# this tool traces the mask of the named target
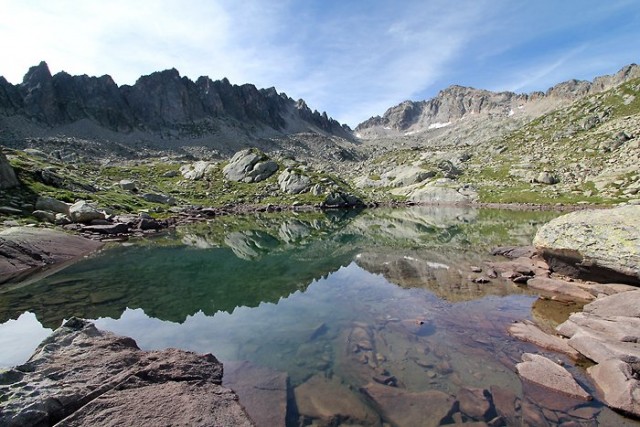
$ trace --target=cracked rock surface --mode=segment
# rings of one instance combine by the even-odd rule
[[[6,426],[157,425],[182,425],[205,426],[221,425],[250,426],[254,425],[240,404],[235,393],[222,385],[223,365],[211,354],[202,355],[174,349],[147,352],[139,349],[133,339],[98,330],[92,323],[73,317],[40,344],[28,362],[0,374],[0,425]]]

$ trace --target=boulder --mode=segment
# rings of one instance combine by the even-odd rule
[[[54,230],[30,227],[13,227],[0,232],[0,251],[3,255],[0,259],[0,283],[23,278],[35,270],[81,257],[99,249],[102,243]]]
[[[52,223],[56,223],[56,215],[54,212],[43,210],[36,210],[32,212],[32,216],[36,218],[41,221]]]
[[[522,357],[523,362],[516,364],[516,369],[519,375],[524,379],[562,394],[566,394],[572,397],[586,400],[590,400],[591,396],[578,384],[570,373],[566,369],[543,356],[529,353],[525,353]]]
[[[180,167],[180,172],[185,179],[194,180],[200,180],[213,169],[215,168],[216,164],[211,162],[203,161],[198,161],[194,163]]]
[[[127,191],[133,191],[137,190],[137,186],[136,182],[127,179],[123,179],[118,182],[119,187],[124,190]]]
[[[15,187],[19,185],[19,182],[15,174],[14,170],[3,153],[0,151],[0,189],[7,189]]]
[[[332,192],[327,196],[322,204],[323,207],[328,208],[333,208],[335,207],[340,208],[353,207],[364,206],[364,203],[357,197],[349,193],[339,192]]]
[[[98,330],[92,323],[72,317],[43,342],[26,363],[0,374],[0,399],[3,403],[0,421],[1,425],[53,425],[61,421],[66,426],[107,425],[183,425],[206,426],[218,425],[249,426],[254,425],[240,404],[234,392],[222,386],[222,364],[211,354],[202,355],[174,349],[146,352],[139,349],[133,339]]]
[[[535,180],[535,182],[544,184],[549,185],[553,185],[559,183],[559,180],[557,176],[552,173],[548,171],[544,171],[539,173]]]
[[[617,282],[636,285],[640,284],[640,206],[630,205],[604,210],[586,210],[574,212],[558,217],[541,227],[537,233],[533,242],[537,249],[548,262],[552,269],[563,274],[605,283]]]
[[[152,203],[156,203],[169,205],[173,206],[177,203],[176,199],[171,196],[166,195],[162,194],[150,193],[146,193],[141,196],[144,200]]]
[[[98,210],[97,206],[95,204],[82,200],[75,203],[69,207],[68,215],[73,222],[78,223],[88,223],[94,220],[99,219],[104,219],[105,217],[104,213]]]
[[[250,183],[263,181],[275,173],[278,169],[277,163],[269,159],[261,151],[254,149],[248,149],[237,152],[232,158],[229,163],[223,169],[223,174],[226,179],[231,181],[244,182]]]
[[[638,380],[640,372],[639,366],[635,368],[630,365],[619,360],[612,359],[591,367],[586,370],[596,383],[599,390],[602,394],[603,401],[609,406],[633,415],[640,418],[640,381]]]
[[[289,169],[285,169],[278,177],[278,184],[281,190],[286,193],[293,194],[297,194],[302,193],[308,191],[311,186],[311,180],[309,177],[293,171]]]
[[[56,199],[51,197],[44,196],[40,196],[37,200],[35,206],[36,210],[40,210],[49,211],[56,213],[61,213],[69,216],[69,209],[71,205],[65,202]]]
[[[128,224],[124,223],[112,223],[114,224],[94,225],[90,225],[82,227],[82,231],[85,231],[94,233],[111,235],[128,233],[129,229]]]

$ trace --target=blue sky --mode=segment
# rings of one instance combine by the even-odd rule
[[[457,84],[492,90],[526,92],[545,89],[569,78],[590,79],[598,75],[614,73],[624,65],[640,61],[640,1],[632,0],[405,0],[339,0],[185,0],[181,1],[125,0],[96,1],[78,0],[0,0],[0,75],[18,84],[29,67],[45,59],[53,73],[63,70],[72,74],[111,75],[118,84],[133,84],[139,76],[172,67],[193,80],[204,74],[216,80],[226,77],[234,84],[252,83],[260,88],[273,87],[295,99],[304,98],[308,105],[352,126],[407,99],[420,100],[431,98],[448,85]]]

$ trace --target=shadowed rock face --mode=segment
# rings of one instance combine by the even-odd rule
[[[241,86],[232,85],[226,78],[216,82],[206,77],[200,77],[195,83],[186,77],[181,77],[176,68],[143,76],[132,86],[125,85],[118,87],[110,76],[92,77],[86,75],[72,76],[62,71],[52,76],[46,63],[42,62],[38,65],[30,68],[21,84],[15,86],[0,77],[0,114],[7,116],[21,116],[52,127],[68,124],[87,119],[105,128],[120,132],[130,132],[134,130],[184,130],[202,122],[216,118],[233,119],[244,123],[258,125],[286,133],[287,121],[292,116],[297,123],[303,123],[334,135],[349,138],[350,129],[327,116],[310,110],[302,100],[297,102],[272,88],[258,89],[249,83]],[[202,128],[197,133],[213,131]]]
[[[204,355],[173,349],[151,352],[140,351],[133,339],[98,330],[88,321],[72,318],[59,328],[38,347],[28,362],[0,374],[0,398],[3,402],[0,424],[8,426],[29,425],[52,425],[61,421],[67,426],[100,425],[193,425],[206,426],[217,425],[250,426],[254,425],[238,402],[236,394],[222,386],[222,364],[211,354]]]
[[[17,178],[13,169],[7,160],[3,153],[0,152],[0,189],[7,189],[15,187],[19,185]]]

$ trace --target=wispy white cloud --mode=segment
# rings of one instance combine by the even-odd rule
[[[640,35],[639,13],[624,13],[634,9],[632,1],[614,0],[604,3],[597,0],[569,0],[559,5],[551,0],[523,4],[502,0],[462,0],[454,4],[444,0],[408,0],[398,3],[376,0],[368,2],[274,0],[267,2],[259,0],[187,0],[180,2],[165,0],[111,0],[107,2],[76,0],[0,0],[0,50],[5,58],[0,65],[0,74],[17,84],[30,66],[46,59],[53,73],[62,70],[72,74],[111,75],[118,84],[132,84],[141,75],[173,67],[193,79],[205,74],[216,80],[226,76],[233,84],[252,83],[259,87],[273,86],[295,98],[304,98],[310,106],[353,125],[404,100],[422,98],[443,88],[436,85],[457,83],[497,89],[528,90],[579,69],[583,71],[598,58],[616,62],[640,52],[631,34]],[[607,17],[617,17],[616,26],[592,35],[588,30],[591,23]]]

